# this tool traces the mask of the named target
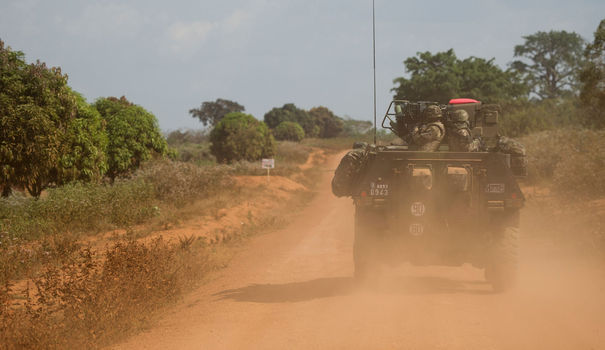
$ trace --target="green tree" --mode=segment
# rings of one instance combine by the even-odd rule
[[[242,112],[245,110],[244,106],[229,100],[219,98],[214,102],[203,102],[200,108],[195,108],[188,111],[193,116],[191,117],[197,118],[202,122],[204,126],[209,125],[213,127],[226,115],[232,112]]]
[[[241,160],[255,161],[259,159],[273,156],[275,152],[275,141],[269,129],[265,123],[257,120],[251,115],[238,112],[233,112],[225,116],[215,127],[211,132],[210,136],[211,146],[211,152],[216,158],[218,162],[225,163]]]
[[[494,59],[488,60],[482,58],[470,57],[463,60],[458,59],[452,48],[450,50],[433,54],[429,52],[417,53],[416,57],[410,57],[403,61],[410,78],[401,77],[394,79],[394,83],[399,85],[392,89],[397,99],[438,101],[444,103],[455,97],[466,97],[475,98],[487,103],[492,103],[508,99],[518,98],[527,95],[527,88],[520,82],[517,74],[509,71],[504,71],[494,63]]]
[[[344,126],[343,134],[347,136],[358,136],[366,134],[373,130],[373,124],[371,121],[351,119],[350,117],[346,116],[343,118]]]
[[[556,31],[544,32],[540,31],[534,34],[522,37],[526,40],[524,44],[515,46],[513,55],[523,59],[511,62],[511,68],[522,75],[525,82],[540,99],[558,98],[575,94],[578,88],[577,81],[577,73],[582,66],[583,58],[584,41],[576,32]]]
[[[119,99],[112,97],[98,99],[93,105],[105,122],[108,139],[107,152],[107,161],[108,165],[107,174],[113,181],[117,176],[124,175],[138,168],[142,162],[149,160],[155,155],[165,155],[167,151],[167,144],[159,129],[158,123],[155,116],[141,107],[130,102],[123,96]]]
[[[277,140],[283,140],[299,142],[303,139],[305,135],[304,131],[300,125],[295,122],[285,121],[281,123],[274,129],[273,134]]]
[[[75,117],[70,124],[65,142],[65,152],[61,155],[58,178],[58,183],[60,184],[76,180],[86,182],[95,181],[99,181],[107,171],[108,167],[106,153],[108,143],[108,139],[105,129],[105,123],[97,110],[86,102],[86,101],[80,94],[73,92],[76,99],[77,111]]]
[[[290,103],[280,108],[274,108],[264,115],[264,120],[268,127],[272,129],[276,128],[280,124],[285,121],[297,122],[303,129],[307,137],[317,137],[320,131],[320,127],[317,123],[307,111],[297,108],[294,104]]]
[[[315,107],[308,111],[311,117],[319,127],[320,131],[318,136],[321,138],[330,138],[335,137],[339,135],[343,132],[344,128],[344,123],[342,119],[338,117],[329,109],[320,105],[319,107]]]
[[[585,52],[586,63],[580,74],[581,89],[580,96],[580,100],[583,106],[586,110],[585,116],[585,122],[587,125],[601,128],[605,127],[605,18],[600,23],[594,34],[594,38],[593,42],[587,45]]]
[[[43,190],[57,181],[58,172],[57,167],[64,151],[70,123],[76,112],[75,99],[67,85],[67,76],[62,74],[60,68],[49,68],[40,61],[26,65],[23,52],[13,50],[0,41],[0,186],[4,195],[10,194],[10,186],[24,186],[32,196],[38,197]]]
[[[439,52],[433,55],[429,52],[417,53],[416,57],[409,57],[404,62],[407,71],[410,75],[409,79],[402,77],[394,79],[394,83],[400,85],[393,89],[396,99],[420,100],[430,100],[444,102],[456,96],[460,88],[460,80],[461,72],[458,65],[458,60],[453,50],[453,48],[445,52]]]

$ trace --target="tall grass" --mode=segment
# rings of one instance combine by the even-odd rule
[[[96,232],[100,230],[137,224],[142,222],[153,215],[155,206],[153,185],[142,180],[136,179],[116,182],[113,186],[106,185],[74,183],[53,189],[49,189],[45,197],[37,200],[33,198],[19,195],[0,200],[0,245],[3,239],[11,239],[16,238],[28,240],[39,238],[53,234],[71,232]]]
[[[605,196],[605,131],[596,131],[584,129],[560,129],[551,131],[545,131],[525,136],[521,140],[527,148],[529,181],[532,183],[549,182],[555,191],[568,196],[592,198]]]
[[[149,244],[122,238],[105,250],[93,251],[81,242],[82,235],[145,223],[169,210],[178,215],[197,206],[187,206],[198,199],[219,206],[226,194],[234,192],[232,174],[264,174],[259,162],[244,162],[226,166],[201,166],[188,162],[157,160],[147,164],[128,179],[121,179],[112,184],[71,184],[50,190],[38,200],[18,194],[0,201],[0,349],[96,348],[108,344],[143,326],[162,305],[175,299],[203,277],[210,267],[223,265],[211,262],[215,249],[208,249],[201,240],[183,238],[178,242],[167,242],[159,238]],[[278,145],[277,166],[273,173],[288,176],[296,173],[306,181],[314,169],[309,169],[301,176],[298,166],[306,161],[313,148],[285,142]],[[284,217],[298,201],[310,199],[300,195],[277,211],[238,227],[242,236],[260,229],[264,230],[284,224]],[[14,283],[25,278],[32,282],[26,290]],[[244,195],[238,192],[232,198]]]

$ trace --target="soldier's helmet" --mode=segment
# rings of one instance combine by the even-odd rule
[[[436,105],[428,105],[424,111],[424,114],[425,118],[430,120],[435,119],[439,119],[442,117],[442,113],[440,108]]]
[[[469,117],[468,113],[464,110],[457,110],[453,113],[452,120],[452,121],[457,123],[468,122],[469,118]]]

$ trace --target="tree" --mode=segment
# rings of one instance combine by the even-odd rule
[[[303,139],[305,135],[304,131],[300,125],[295,122],[285,121],[281,123],[274,129],[273,134],[277,140],[283,140],[299,142]]]
[[[44,189],[57,181],[58,171],[57,166],[65,149],[65,141],[68,136],[69,125],[76,112],[75,99],[67,85],[67,76],[62,74],[60,68],[49,68],[41,61],[31,64],[26,64],[22,52],[12,50],[0,40],[0,185],[3,195],[9,195],[11,186],[24,186],[33,197],[38,197]]]
[[[418,100],[447,101],[456,95],[460,88],[460,78],[461,73],[457,63],[458,60],[453,50],[453,48],[445,52],[439,52],[434,55],[429,52],[417,53],[416,57],[409,57],[404,62],[407,72],[411,74],[409,80],[403,77],[395,78],[393,82],[400,85],[394,89],[396,99]]]
[[[330,138],[335,137],[339,135],[343,132],[344,128],[344,124],[343,120],[335,115],[332,111],[325,107],[321,106],[319,107],[315,107],[310,110],[309,113],[311,117],[319,127],[320,130],[318,136],[321,138]]]
[[[238,112],[233,112],[225,116],[215,127],[211,132],[210,137],[212,154],[216,157],[217,161],[223,163],[228,163],[233,161],[244,160],[252,161],[272,156],[275,152],[275,141],[266,124],[256,119],[251,115]]]
[[[108,170],[106,151],[108,143],[107,133],[105,131],[105,124],[99,113],[95,108],[88,104],[84,98],[76,92],[71,92],[75,95],[77,109],[75,117],[70,124],[65,142],[65,151],[61,156],[58,169],[58,177],[57,182],[61,184],[76,180],[86,182],[99,181]]]
[[[141,107],[130,102],[123,96],[119,99],[112,97],[98,99],[93,105],[105,121],[108,139],[107,152],[107,158],[108,166],[107,175],[113,180],[118,176],[124,175],[138,168],[142,162],[149,160],[155,155],[165,155],[167,151],[167,144],[159,129],[158,123],[155,116]]]
[[[373,130],[373,124],[371,121],[350,119],[352,118],[345,116],[343,122],[344,123],[343,130],[343,134],[347,136],[360,136],[368,133]]]
[[[297,122],[303,129],[307,137],[315,137],[319,135],[320,129],[319,125],[317,123],[307,111],[297,108],[294,104],[290,103],[280,108],[274,108],[265,114],[264,119],[265,122],[269,128],[274,129],[280,124],[285,121]]]
[[[519,80],[518,76],[515,72],[505,71],[494,64],[494,59],[488,60],[482,58],[470,57],[463,60],[458,59],[452,48],[450,50],[433,54],[429,52],[417,53],[416,57],[409,57],[404,62],[406,71],[410,74],[409,78],[401,77],[394,79],[394,83],[399,85],[392,89],[395,93],[395,99],[435,101],[445,103],[455,97],[466,97],[475,98],[487,103],[493,103],[503,100],[524,97],[527,93],[527,89]]]
[[[585,121],[587,125],[601,128],[605,127],[605,18],[600,23],[594,34],[594,41],[587,46],[584,55],[585,55],[586,63],[580,74],[581,89],[580,94],[580,100],[583,106],[586,110],[587,117]]]
[[[198,118],[202,122],[204,126],[209,125],[213,127],[225,116],[230,113],[235,112],[242,112],[245,110],[244,106],[232,101],[218,98],[215,102],[203,102],[200,108],[194,109],[189,110],[189,112],[194,118]]]
[[[540,31],[534,34],[522,37],[526,40],[524,44],[515,46],[514,51],[514,56],[525,60],[517,60],[511,63],[511,68],[522,75],[524,80],[534,93],[541,99],[557,98],[572,95],[577,92],[577,73],[582,66],[584,41],[576,32],[556,31],[544,32]]]

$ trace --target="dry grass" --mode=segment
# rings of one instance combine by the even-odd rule
[[[138,328],[148,320],[161,305],[173,300],[207,270],[204,249],[191,249],[195,242],[183,241],[179,244],[170,244],[159,238],[148,244],[124,240],[117,242],[98,258],[90,249],[78,249],[69,261],[57,266],[51,264],[45,265],[45,271],[33,280],[32,287],[23,292],[23,303],[11,304],[15,299],[10,284],[6,283],[0,293],[1,304],[0,309],[0,343],[9,348],[45,349],[56,348],[92,348],[104,345]]]
[[[547,222],[549,226],[545,231],[549,232],[549,238],[562,246],[575,247],[575,251],[582,252],[586,255],[594,255],[605,257],[605,187],[605,131],[597,131],[582,129],[561,129],[541,132],[522,137],[521,141],[526,145],[528,157],[528,183],[535,187],[528,189],[528,195],[534,203],[527,208],[533,213],[527,217],[545,215],[549,218],[540,221],[542,226]],[[541,230],[529,227],[528,232]],[[579,231],[578,227],[586,228]]]
[[[277,211],[258,216],[233,230],[220,245],[208,245],[202,238],[182,237],[176,242],[158,238],[144,242],[135,240],[136,233],[118,239],[105,249],[92,248],[81,243],[82,235],[120,227],[128,228],[127,232],[149,230],[194,216],[218,214],[221,209],[230,207],[253,195],[252,190],[234,186],[230,174],[256,174],[259,164],[242,164],[226,167],[207,167],[178,162],[162,161],[146,165],[132,179],[120,181],[113,185],[71,185],[49,191],[47,196],[37,201],[24,197],[13,197],[0,203],[0,348],[14,349],[95,348],[110,344],[145,326],[164,306],[177,300],[185,292],[201,282],[208,271],[225,266],[232,247],[251,235],[286,225],[289,216],[309,201],[313,193],[298,194]],[[283,173],[303,178],[311,185],[319,173],[311,168],[301,175],[297,165],[305,161],[312,148],[281,143],[277,159]],[[140,225],[133,231],[132,225]]]
[[[292,215],[307,204],[313,195],[307,192],[285,203],[279,211],[259,217],[242,225],[236,234],[225,235],[226,239],[219,245],[207,245],[204,240],[191,237],[181,237],[178,242],[169,242],[159,237],[147,243],[121,238],[102,253],[96,253],[88,247],[75,246],[62,253],[54,253],[62,257],[39,266],[40,272],[31,278],[30,288],[23,292],[7,279],[0,289],[0,344],[6,349],[37,349],[98,348],[117,341],[147,325],[166,305],[179,300],[181,295],[200,283],[210,270],[224,267],[237,247],[249,236],[285,226]]]
[[[605,131],[580,130],[572,129],[561,129],[559,130],[541,132],[523,137],[521,141],[526,145],[528,157],[528,170],[529,174],[528,181],[534,184],[547,183],[552,185],[554,191],[571,198],[597,198],[605,195]]]

